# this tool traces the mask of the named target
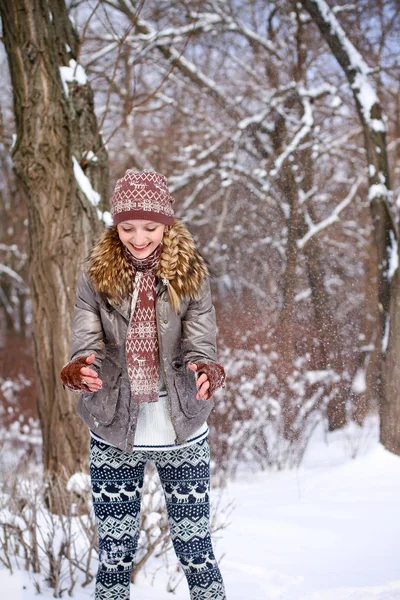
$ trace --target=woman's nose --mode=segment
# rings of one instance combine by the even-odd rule
[[[133,244],[137,246],[142,246],[149,242],[148,241],[147,237],[144,235],[136,235],[131,240]]]

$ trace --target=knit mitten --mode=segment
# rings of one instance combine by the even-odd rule
[[[220,363],[212,362],[205,362],[202,361],[194,363],[197,367],[197,373],[199,377],[202,373],[206,374],[209,381],[210,385],[207,391],[210,397],[218,389],[225,386],[225,382],[226,376],[224,368]]]
[[[91,366],[86,363],[87,356],[82,356],[78,358],[71,361],[64,366],[60,373],[61,379],[65,387],[66,387],[71,391],[76,392],[87,391],[87,386],[82,380],[82,374],[80,373],[80,369],[85,366],[86,367]]]

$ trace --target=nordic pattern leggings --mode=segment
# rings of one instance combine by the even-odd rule
[[[129,600],[130,576],[138,543],[140,518],[140,506],[145,464],[149,458],[155,462],[164,491],[173,546],[187,579],[191,600],[226,600],[224,585],[213,551],[209,523],[210,453],[207,438],[184,448],[176,448],[169,451],[135,451],[131,454],[91,438],[90,466],[93,500],[99,539],[99,567],[96,579],[95,600]]]

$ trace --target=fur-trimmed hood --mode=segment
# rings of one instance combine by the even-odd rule
[[[174,298],[180,303],[184,298],[197,299],[204,280],[210,274],[205,261],[196,247],[192,235],[184,224],[176,218],[174,223],[166,234],[173,243],[174,260],[171,260],[165,242],[156,274],[157,279],[168,284],[169,295],[175,305]],[[87,272],[90,280],[95,289],[104,294],[114,303],[119,304],[123,299],[128,297],[132,290],[132,274],[123,252],[123,248],[116,226],[108,227],[93,248],[88,259]],[[165,276],[169,270],[169,277]],[[171,262],[174,266],[171,270]]]

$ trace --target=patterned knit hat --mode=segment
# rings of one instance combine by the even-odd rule
[[[174,223],[174,212],[172,208],[173,199],[168,190],[166,177],[156,172],[150,171],[135,171],[129,168],[123,177],[117,181],[113,195],[111,199],[111,213],[113,217],[114,226],[125,220],[136,219],[146,219],[170,225]]]

